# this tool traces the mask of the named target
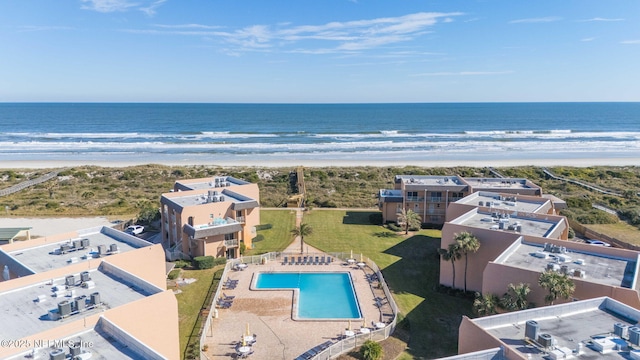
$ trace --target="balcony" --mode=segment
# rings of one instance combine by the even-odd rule
[[[422,202],[424,201],[424,197],[408,196],[406,198],[407,203],[408,202]]]
[[[188,235],[196,239],[219,235],[236,233],[242,230],[242,224],[234,219],[228,217],[227,219],[219,218],[214,218],[209,224],[197,225],[192,226],[187,224],[183,226],[183,231]]]
[[[239,246],[239,240],[237,239],[232,239],[228,240],[224,240],[224,246],[227,248],[234,248]]]
[[[430,202],[443,202],[443,198],[441,197],[431,197],[430,200]]]
[[[237,216],[235,220],[240,223],[245,223],[245,217],[243,216]]]

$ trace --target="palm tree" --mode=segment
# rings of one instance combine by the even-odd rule
[[[462,254],[457,243],[451,243],[446,250],[442,248],[438,250],[439,254],[441,255],[443,260],[451,262],[452,266],[452,272],[453,276],[452,283],[452,288],[455,289],[455,261],[461,258]]]
[[[540,275],[538,282],[540,286],[550,292],[545,296],[545,300],[549,305],[553,305],[554,301],[559,298],[568,299],[572,296],[575,290],[575,283],[565,274],[561,274],[552,270],[548,270]]]
[[[478,251],[480,247],[480,243],[478,239],[471,233],[467,232],[463,232],[458,234],[455,234],[454,239],[458,245],[462,254],[464,254],[465,258],[464,284],[464,291],[467,292],[467,277],[468,257],[468,253],[472,252],[474,253]]]
[[[528,309],[529,305],[527,297],[531,290],[529,284],[521,283],[517,285],[510,283],[507,290],[502,300],[502,306],[509,310],[523,310]]]
[[[291,234],[295,237],[300,237],[301,245],[301,253],[305,252],[304,251],[304,237],[308,235],[312,234],[313,230],[311,226],[311,225],[305,223],[301,223],[300,226],[291,230]]]
[[[476,291],[475,298],[473,305],[474,311],[480,316],[496,314],[496,309],[499,302],[499,298],[493,294],[485,294],[483,295]]]
[[[412,210],[407,210],[403,209],[398,217],[398,223],[403,225],[405,229],[405,235],[408,235],[409,228],[413,228],[418,227],[421,225],[422,220],[419,214],[418,214]]]

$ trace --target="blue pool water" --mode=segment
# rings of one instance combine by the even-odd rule
[[[255,285],[255,289],[299,289],[297,307],[297,317],[301,319],[353,319],[362,318],[350,278],[348,273],[259,273]]]

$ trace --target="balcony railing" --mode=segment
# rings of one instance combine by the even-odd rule
[[[424,201],[424,197],[411,196],[407,196],[406,199],[407,202],[422,202]]]
[[[243,216],[239,216],[234,219],[238,222],[243,223],[245,223],[245,217]]]
[[[237,247],[239,246],[239,240],[237,239],[232,239],[228,240],[224,240],[224,246],[228,248]]]

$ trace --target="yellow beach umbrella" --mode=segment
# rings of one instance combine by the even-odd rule
[[[360,262],[363,262],[363,256],[361,252],[360,257]]]
[[[243,335],[242,338],[242,345],[243,347],[247,346],[246,341]]]
[[[353,252],[351,249],[350,254],[350,259],[353,259]]]
[[[348,323],[348,330],[351,331],[351,320],[349,320]]]
[[[247,323],[246,326],[246,336],[250,336],[251,335],[249,325],[249,323]]]
[[[366,319],[363,317],[362,327],[365,328],[366,328]]]

